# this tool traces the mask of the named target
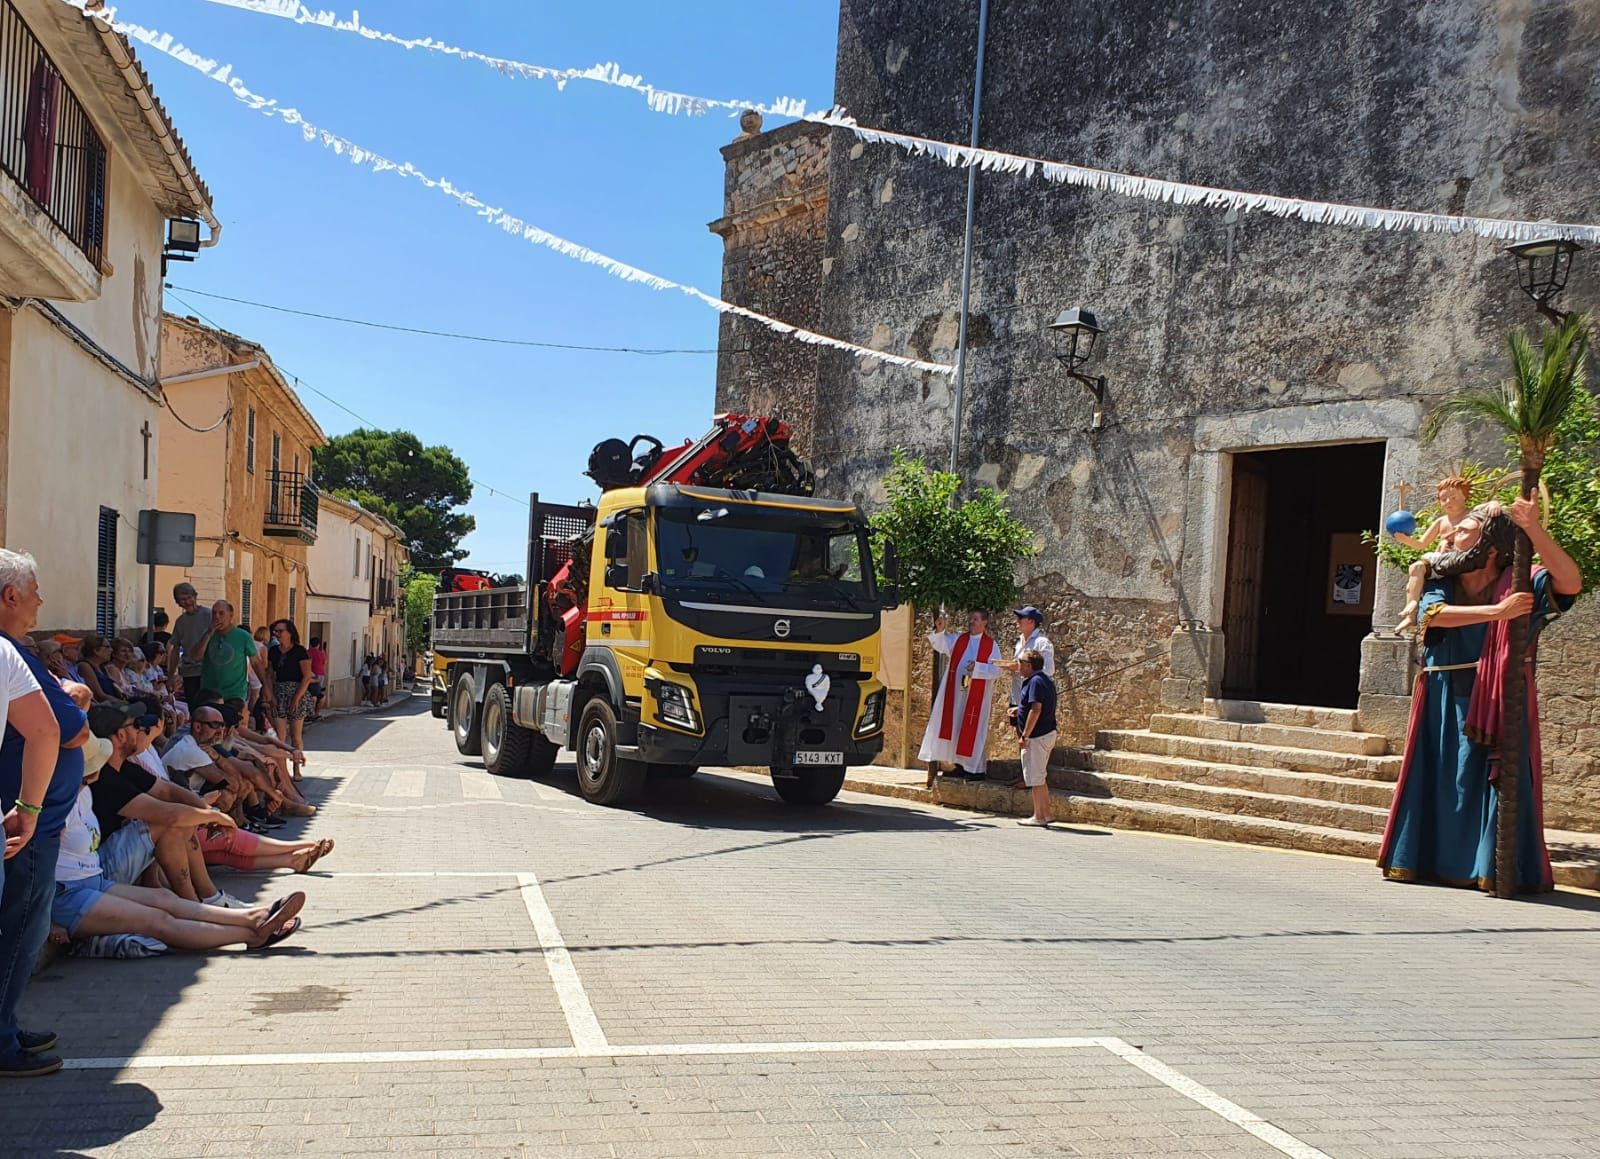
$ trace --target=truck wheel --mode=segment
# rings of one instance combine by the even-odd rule
[[[476,756],[481,754],[481,719],[479,708],[474,699],[474,684],[470,674],[462,674],[453,685],[450,717],[457,750],[463,755]]]
[[[577,766],[579,787],[585,798],[595,803],[610,806],[630,804],[642,794],[646,777],[646,765],[641,761],[620,759],[616,753],[617,722],[615,712],[605,698],[597,696],[589,701],[582,714],[578,731]]]
[[[536,733],[515,724],[512,718],[510,699],[504,684],[494,684],[487,692],[482,710],[481,745],[485,766],[489,773],[496,776],[525,776]]]
[[[822,805],[832,801],[842,789],[846,774],[846,767],[842,766],[819,767],[790,770],[773,769],[773,784],[780,797],[789,804],[812,806]],[[791,775],[778,775],[784,772]]]
[[[648,768],[649,775],[664,779],[683,780],[690,779],[699,772],[699,765],[682,765],[659,763],[649,763]]]

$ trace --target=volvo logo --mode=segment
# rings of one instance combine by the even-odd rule
[[[791,621],[787,619],[779,619],[774,622],[773,631],[775,636],[781,639],[786,638],[790,635],[791,629]]]

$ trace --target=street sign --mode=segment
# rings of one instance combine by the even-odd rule
[[[141,564],[188,567],[193,565],[196,521],[195,514],[144,509],[139,512],[137,549],[137,562]]]

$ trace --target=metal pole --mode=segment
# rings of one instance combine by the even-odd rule
[[[954,382],[953,430],[949,471],[955,474],[958,470],[964,395],[964,378],[967,348],[967,336],[973,257],[973,244],[977,166],[968,168],[968,175],[960,298],[958,340]],[[983,73],[989,0],[980,0],[970,144],[974,149],[978,147],[983,84]]]

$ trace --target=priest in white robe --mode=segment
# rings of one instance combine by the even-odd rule
[[[985,778],[991,699],[995,682],[1004,675],[998,664],[998,644],[988,633],[988,613],[979,611],[969,613],[967,633],[947,633],[942,617],[928,638],[934,650],[950,658],[936,695],[919,755],[921,761],[941,761],[958,765],[958,774],[977,781]]]

